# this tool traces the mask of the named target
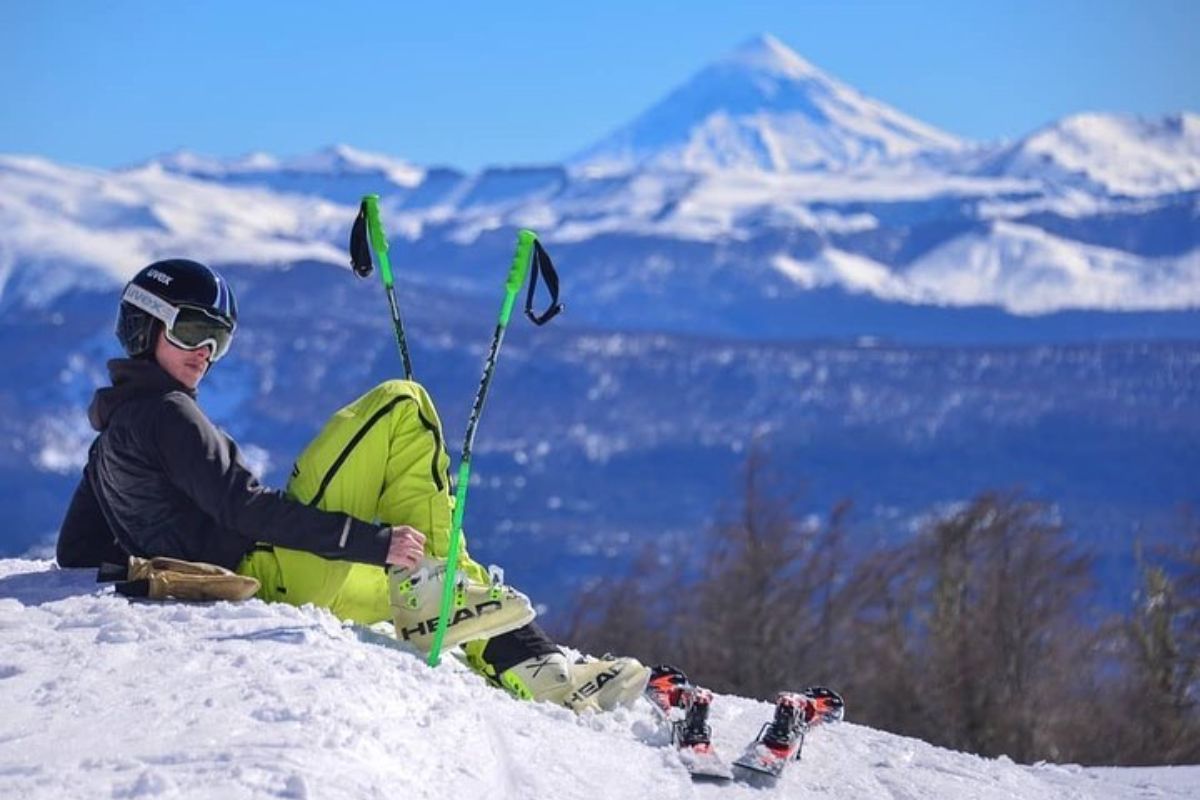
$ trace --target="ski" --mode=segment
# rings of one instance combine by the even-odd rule
[[[764,725],[755,739],[733,763],[733,768],[738,777],[753,782],[757,779],[772,782],[780,777],[790,762],[799,759],[807,733],[816,725],[841,721],[844,715],[844,701],[838,693],[824,687],[812,687],[800,692],[782,692],[777,695],[773,719]]]
[[[708,716],[713,697],[711,691],[693,685],[682,671],[672,667],[658,666],[653,669],[651,678],[644,693],[662,722],[670,727],[671,744],[676,748],[682,763],[694,780],[723,782],[732,780],[734,776],[731,768],[712,746]]]

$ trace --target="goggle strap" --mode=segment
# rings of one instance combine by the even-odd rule
[[[159,320],[169,329],[173,326],[178,315],[179,309],[150,292],[145,290],[131,283],[124,291],[122,299]]]

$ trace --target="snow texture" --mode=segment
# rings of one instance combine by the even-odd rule
[[[380,639],[370,643],[323,611],[250,601],[240,604],[132,603],[93,583],[90,571],[57,570],[50,562],[6,560],[0,568],[0,796],[30,800],[80,798],[443,798],[447,797],[554,798],[561,800],[789,797],[1012,800],[1016,798],[1121,800],[1200,797],[1200,767],[1124,770],[1045,765],[1030,767],[953,752],[849,723],[812,734],[803,757],[774,789],[693,784],[663,739],[648,704],[602,716],[577,716],[561,708],[513,701],[449,659],[437,670]],[[720,695],[712,709],[717,746],[732,756],[771,712],[763,703]]]

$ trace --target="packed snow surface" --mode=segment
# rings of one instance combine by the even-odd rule
[[[436,670],[397,648],[367,642],[323,611],[250,601],[242,604],[132,603],[95,584],[90,571],[59,570],[45,561],[0,559],[0,798],[407,798],[599,798],[776,797],[869,798],[1098,798],[1109,800],[1200,797],[1200,767],[1140,770],[1086,769],[1074,766],[1024,766],[962,754],[846,722],[811,734],[804,756],[773,789],[694,784],[664,741],[647,704],[610,714],[578,717],[565,709],[515,701],[448,659]],[[713,710],[716,745],[731,757],[771,713],[768,704],[721,695]]]

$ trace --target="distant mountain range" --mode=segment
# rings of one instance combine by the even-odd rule
[[[869,536],[896,536],[932,506],[993,486],[1023,484],[1050,499],[1119,561],[1139,525],[1162,531],[1176,505],[1200,498],[1200,418],[1200,116],[1186,112],[1151,121],[1095,112],[1067,118],[1015,142],[971,143],[936,130],[826,75],[771,37],[763,35],[713,63],[646,112],[561,164],[492,167],[471,174],[339,146],[295,159],[263,154],[220,160],[181,151],[115,172],[63,165],[33,156],[0,155],[0,503],[9,510],[0,553],[21,551],[53,531],[92,435],[81,412],[116,347],[111,332],[118,286],[149,261],[182,254],[226,269],[242,299],[243,323],[233,352],[205,387],[205,406],[246,444],[270,480],[282,483],[291,458],[328,412],[398,369],[378,288],[350,277],[344,245],[361,194],[379,192],[419,375],[435,392],[452,433],[471,395],[517,227],[537,229],[561,270],[568,314],[543,332],[512,331],[479,444],[480,484],[470,523],[500,558],[522,563],[562,590],[549,566],[582,557],[593,575],[613,567],[637,541],[682,541],[711,518],[751,440],[764,439],[788,474],[809,481],[815,505],[849,494],[859,499]]]
[[[826,75],[770,36],[761,36],[707,67],[654,107],[563,165],[489,168],[475,174],[419,166],[343,146],[286,160],[262,153],[225,161],[178,152],[117,173],[62,166],[34,158],[0,157],[0,304],[35,302],[71,283],[61,276],[47,288],[39,263],[70,265],[73,279],[92,285],[119,282],[151,258],[185,251],[213,262],[283,264],[304,258],[344,264],[342,250],[352,206],[364,192],[380,192],[400,267],[423,279],[456,279],[481,290],[488,284],[474,264],[502,255],[516,227],[533,227],[551,244],[570,248],[577,309],[596,319],[634,323],[622,310],[634,306],[680,330],[789,337],[788,322],[813,288],[830,287],[888,303],[922,306],[992,306],[1024,316],[1074,309],[1145,311],[1195,309],[1200,303],[1200,116],[1187,112],[1152,121],[1096,113],[1067,118],[1014,143],[971,144],[912,119]],[[746,306],[758,306],[773,323],[710,330],[708,320],[737,317]],[[679,312],[679,289],[706,299],[701,313]],[[657,294],[675,307],[669,314],[649,311]]]

